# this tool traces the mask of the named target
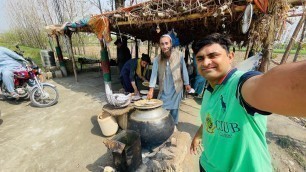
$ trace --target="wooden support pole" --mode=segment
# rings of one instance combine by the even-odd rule
[[[299,52],[301,48],[301,44],[303,40],[305,35],[306,25],[306,21],[305,19],[304,24],[301,35],[300,40],[299,40],[297,49],[294,57],[293,62],[296,62],[297,58],[298,58]]]
[[[111,74],[109,58],[108,51],[107,47],[103,40],[101,41],[100,42],[101,48],[100,52],[101,60],[101,66],[103,74],[103,78],[104,82],[105,90],[106,95],[111,94],[112,94],[111,79]],[[108,99],[108,96],[107,97]]]
[[[148,43],[147,49],[148,48],[147,54],[150,56],[150,41],[148,39],[147,43]]]
[[[77,82],[78,82],[77,72],[76,67],[75,60],[72,47],[72,43],[71,36],[72,38],[72,33],[70,33],[66,34],[66,35],[68,39],[68,45],[67,45],[69,57],[72,61],[73,69],[76,83]]]
[[[135,44],[136,42],[135,51],[135,55],[138,60],[139,55],[138,54],[138,48],[139,50],[137,38],[135,36]]]
[[[67,75],[67,71],[63,58],[63,56],[61,48],[59,41],[59,38],[57,34],[55,37],[56,38],[56,42],[57,44],[55,48],[57,56],[57,57],[59,61],[60,68],[63,74],[63,76],[67,76],[68,74]]]
[[[57,46],[55,47],[57,56],[60,64],[60,66],[62,62],[63,64],[63,57],[62,52],[59,41],[58,35],[55,36],[56,40]]]
[[[287,60],[290,53],[290,51],[296,39],[298,34],[301,29],[302,26],[305,21],[306,12],[305,14],[305,11],[299,22],[288,44],[284,54],[283,56],[280,64],[286,63]]]
[[[244,59],[245,61],[249,56],[249,54],[252,48],[250,47],[253,47],[253,43],[251,42],[249,42],[247,46],[247,47]]]
[[[52,45],[53,41],[52,38],[49,34],[48,36],[48,41],[52,52],[53,51],[54,53],[53,43]]]
[[[273,49],[273,45],[276,35],[274,34],[268,34],[266,39],[263,42],[263,55],[262,60],[260,65],[259,70],[260,71],[264,73],[264,72],[268,71],[269,65],[271,60]],[[278,22],[275,16],[272,16],[269,22],[267,23],[270,23],[268,33],[274,33],[275,29],[275,27]]]
[[[108,51],[106,46],[103,41],[100,42],[101,48],[100,54],[101,60],[101,66],[103,74],[103,78],[105,83],[110,83],[111,81],[110,65],[109,60]]]

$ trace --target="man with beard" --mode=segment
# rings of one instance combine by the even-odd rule
[[[163,100],[163,108],[170,111],[176,125],[178,124],[178,116],[179,118],[178,111],[180,103],[183,96],[183,86],[188,92],[191,88],[189,84],[189,79],[187,69],[184,60],[183,54],[175,48],[172,48],[172,38],[168,35],[161,35],[160,42],[161,54],[157,56],[154,60],[152,70],[149,87],[150,87],[147,97],[150,99],[153,97],[154,88],[157,80],[157,75],[159,79],[159,90],[158,99]]]

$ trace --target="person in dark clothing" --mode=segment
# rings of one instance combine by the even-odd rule
[[[120,77],[121,83],[126,92],[130,92],[130,93],[134,92],[136,96],[137,95],[140,94],[136,85],[136,81],[139,80],[143,81],[147,81],[147,79],[145,77],[146,73],[148,69],[148,64],[150,64],[150,57],[146,54],[142,54],[142,58],[140,59],[136,59],[136,58],[128,60],[124,65],[120,73]]]
[[[253,49],[251,49],[248,55],[248,59],[249,58],[255,55],[255,50]]]
[[[131,54],[129,48],[127,46],[127,42],[126,38],[122,37],[124,38],[118,38],[114,43],[117,47],[117,60],[119,71],[120,73],[124,65],[127,61],[131,59]]]

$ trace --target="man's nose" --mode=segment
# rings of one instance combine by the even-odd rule
[[[210,65],[211,64],[211,60],[208,58],[204,58],[204,60],[202,62],[202,66],[206,67]]]

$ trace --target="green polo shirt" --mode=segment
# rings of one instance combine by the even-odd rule
[[[257,75],[252,73],[246,74],[233,68],[226,77],[221,84],[216,85],[214,89],[210,87],[206,90],[203,99],[200,112],[203,128],[202,142],[204,149],[200,159],[200,162],[203,168],[208,172],[213,172],[218,171],[223,172],[227,172],[231,171],[236,172],[267,172],[272,171],[272,167],[265,135],[267,129],[266,125],[267,117],[255,111],[245,103],[240,95],[239,87],[251,76]]]

